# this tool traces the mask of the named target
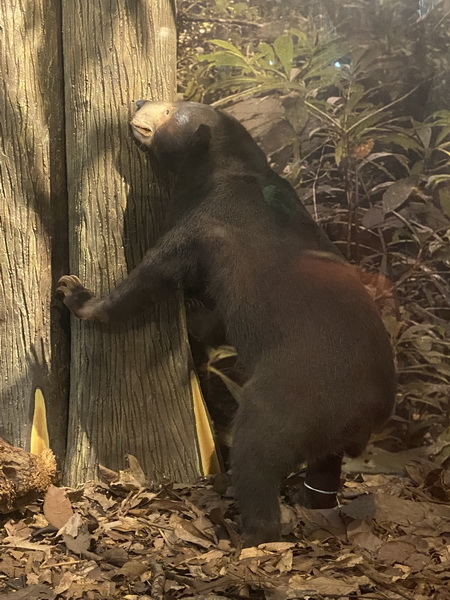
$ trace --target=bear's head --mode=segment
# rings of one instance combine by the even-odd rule
[[[264,154],[259,148],[245,128],[235,119],[226,113],[211,106],[199,103],[183,101],[175,102],[143,101],[136,102],[137,110],[131,121],[131,125],[134,136],[144,149],[149,151],[170,170],[178,172],[183,169],[192,169],[199,165],[205,166],[205,158],[212,165],[218,161],[222,163],[228,159],[237,159],[253,166],[257,170],[267,168],[267,162]]]
[[[212,137],[212,130],[218,128],[220,124],[220,114],[210,106],[192,102],[175,102],[137,101],[137,110],[131,122],[133,133],[137,141],[164,163],[172,170],[176,170],[177,164],[189,157],[195,156],[199,157],[207,151]]]

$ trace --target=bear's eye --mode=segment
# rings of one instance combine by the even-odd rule
[[[165,114],[165,115],[169,115],[170,113],[170,109],[166,109]]]

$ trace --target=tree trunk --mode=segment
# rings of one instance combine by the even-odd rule
[[[173,100],[175,94],[176,42],[173,4],[168,0],[144,0],[137,2],[66,0],[63,4],[63,37],[64,43],[70,247],[70,270],[99,296],[105,296],[138,262],[159,234],[166,195],[151,172],[149,164],[133,142],[129,129],[129,121],[134,109],[133,103],[140,98]],[[136,456],[148,477],[159,479],[164,476],[190,481],[200,474],[188,368],[188,345],[181,297],[173,297],[170,301],[152,308],[147,315],[118,326],[100,326],[72,320],[72,337],[70,409],[66,470],[67,482],[74,484],[96,476],[98,463],[115,470],[123,468],[126,452]]]
[[[46,402],[51,446],[61,459],[64,453],[67,415],[66,407],[68,392],[68,341],[61,324],[69,321],[64,313],[51,303],[55,282],[67,268],[67,238],[63,120],[63,96],[60,33],[60,5],[58,0],[31,0],[22,3],[0,0],[0,136],[0,435],[17,446],[29,449],[36,386],[41,388]]]

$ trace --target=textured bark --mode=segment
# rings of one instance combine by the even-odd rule
[[[65,447],[66,407],[68,392],[68,342],[60,322],[68,317],[51,306],[53,285],[67,268],[67,246],[63,120],[63,100],[62,71],[59,32],[59,2],[55,0],[30,0],[23,2],[0,0],[0,295],[0,435],[21,448],[29,448],[35,386],[40,385],[47,406],[51,447],[61,458]]]
[[[45,448],[39,456],[34,455],[13,446],[0,438],[0,514],[8,513],[24,507],[33,502],[45,493],[56,476],[56,460],[50,448]]]
[[[67,0],[63,3],[63,34],[64,46],[71,271],[99,296],[103,296],[134,267],[160,231],[165,197],[157,180],[152,177],[149,164],[132,141],[128,123],[134,108],[132,103],[140,98],[170,100],[175,95],[176,41],[173,4],[168,0],[143,0],[138,2]],[[96,476],[98,463],[115,470],[123,468],[126,453],[136,456],[148,476],[160,479],[163,475],[188,481],[200,474],[188,373],[188,347],[181,298],[175,297],[167,303],[153,308],[149,314],[119,326],[100,326],[73,320],[70,407],[66,476],[68,482],[74,484]]]

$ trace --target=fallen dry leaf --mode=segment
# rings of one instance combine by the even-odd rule
[[[0,596],[1,600],[53,600],[56,598],[56,594],[47,586],[39,584],[35,585],[28,586],[24,589]]]
[[[88,557],[88,553],[94,558],[98,558],[97,556],[89,552],[92,537],[89,532],[86,525],[82,525],[84,526],[80,527],[75,537],[65,532],[62,536],[67,549],[77,555]]]
[[[57,533],[57,536],[68,534],[72,537],[76,537],[80,528],[83,523],[82,515],[78,513],[74,513],[70,518],[60,529]]]
[[[46,554],[50,554],[52,549],[51,546],[42,543],[32,542],[25,540],[20,537],[12,536],[4,538],[3,542],[6,546],[11,548],[13,550],[17,549],[24,550],[29,550],[42,552]]]
[[[377,557],[380,561],[386,564],[393,564],[397,562],[402,563],[410,556],[411,556],[415,549],[413,545],[403,541],[395,540],[384,543],[378,550]]]
[[[192,543],[202,547],[208,549],[215,543],[198,527],[191,521],[187,521],[181,518],[177,515],[172,515],[171,524],[174,528],[174,531],[178,538],[183,541]],[[211,532],[213,527],[210,522],[208,523],[212,526],[209,528]]]
[[[378,596],[387,600],[449,600],[450,572],[450,514],[448,506],[432,502],[425,481],[436,466],[425,463],[415,471],[415,478],[372,474],[350,480],[344,488],[342,508],[329,511],[310,511],[283,500],[283,512],[290,527],[287,540],[238,551],[238,517],[234,501],[225,485],[214,486],[213,477],[190,486],[165,484],[157,490],[142,488],[129,492],[123,486],[88,483],[79,491],[66,490],[74,512],[57,533],[44,529],[47,521],[39,504],[32,505],[22,514],[5,517],[0,532],[0,591],[0,600],[57,600],[85,599],[89,600],[151,598],[155,600],[197,598],[216,600],[239,595],[254,600],[264,597],[268,600],[341,598]]]
[[[318,577],[306,579],[303,576],[295,575],[290,578],[287,589],[287,597],[293,597],[297,596],[304,597],[306,593],[310,595],[315,594],[322,594],[338,596],[339,595],[346,595],[358,592],[359,586],[356,582],[350,584],[338,579],[327,577]]]
[[[62,576],[59,581],[55,588],[54,587],[55,594],[60,595],[71,587],[72,584],[74,579],[74,575],[70,572],[66,571]]]
[[[124,548],[118,547],[113,547],[106,550],[102,555],[103,560],[107,561],[111,564],[122,567],[128,560],[128,554]]]
[[[71,503],[64,488],[61,488],[51,485],[47,491],[44,498],[43,511],[46,518],[50,525],[54,526],[58,530],[66,524],[69,519],[74,515]]]
[[[290,549],[283,554],[278,562],[277,561],[276,567],[280,572],[281,573],[289,572],[292,570],[293,562],[293,553]]]
[[[132,560],[134,561],[128,561],[116,572],[120,575],[122,575],[132,580],[138,577],[142,574],[149,569],[148,565],[138,561]]]
[[[117,476],[114,472],[102,467],[100,471],[107,481],[126,490],[139,490],[149,486],[149,482],[145,474],[136,457],[130,454],[126,455],[129,465],[127,469],[120,471]]]
[[[375,553],[384,542],[379,537],[372,532],[372,527],[368,521],[364,520],[365,521],[355,521],[349,524],[347,530],[347,535],[349,540],[358,547],[362,548],[370,552]]]

